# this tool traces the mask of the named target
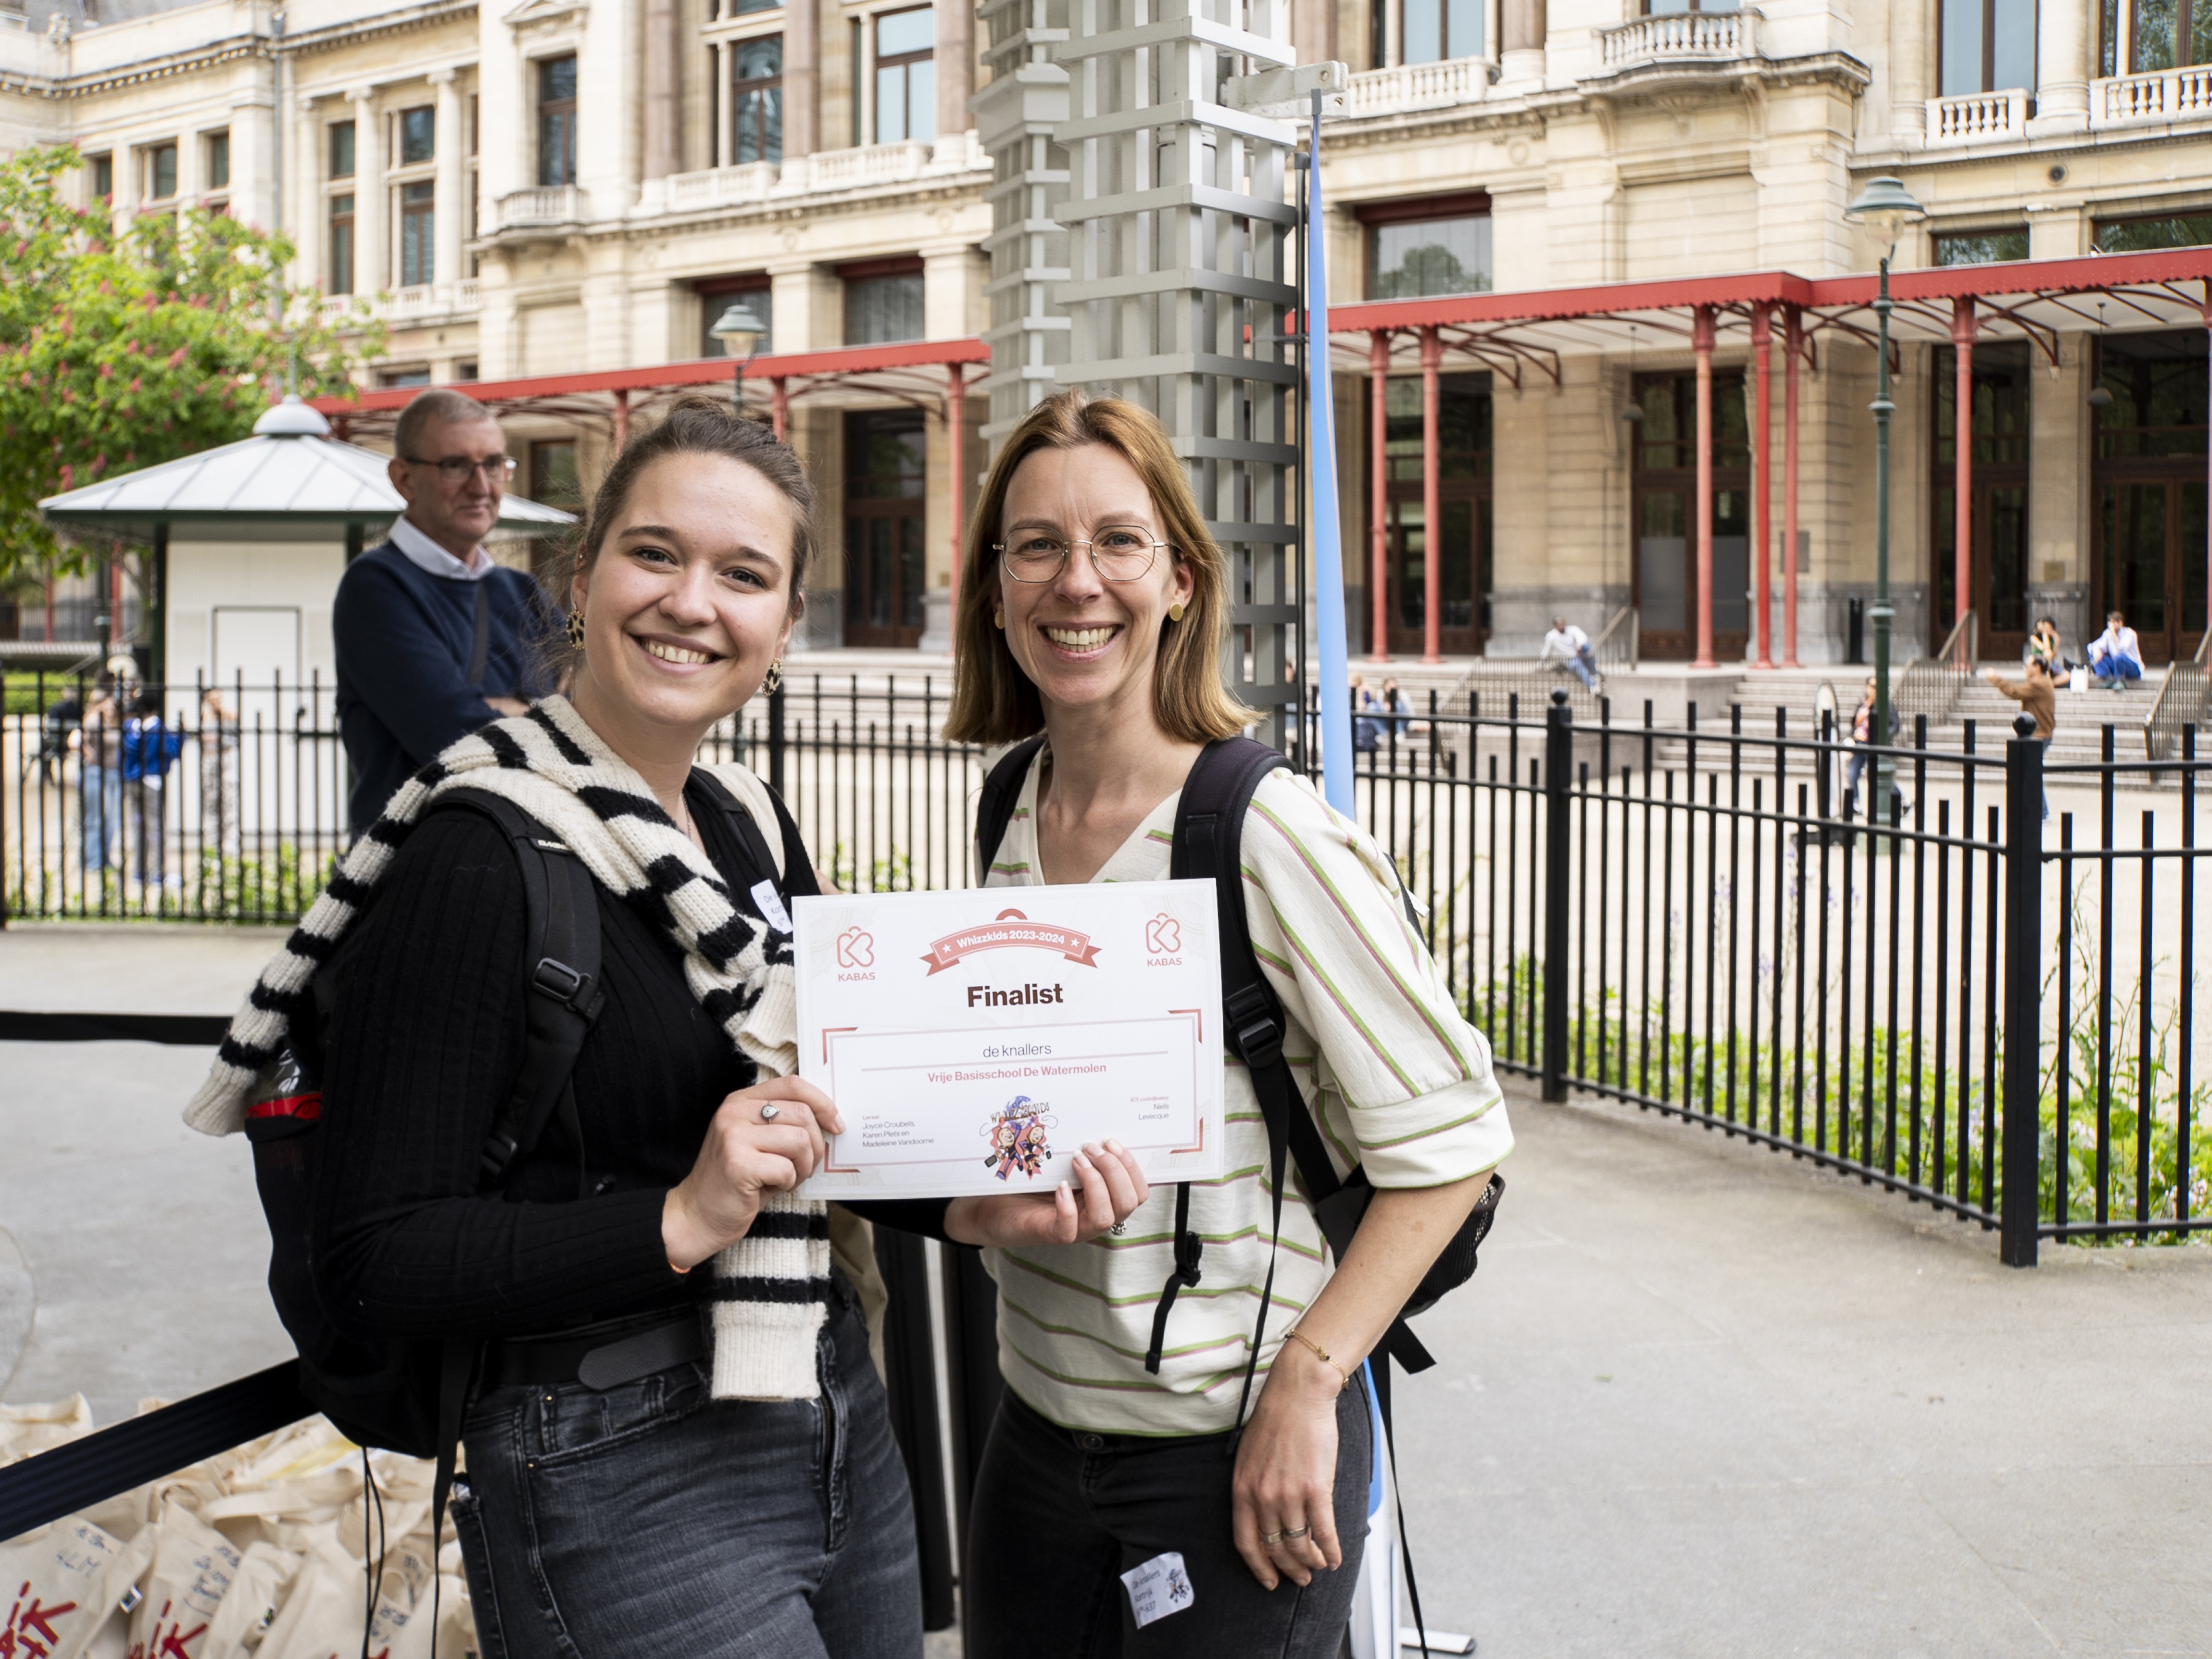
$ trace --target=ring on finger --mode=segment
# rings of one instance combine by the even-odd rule
[[[780,1115],[780,1106],[772,1103],[763,1105],[758,1115],[762,1121],[774,1121]]]
[[[1281,1531],[1261,1534],[1263,1544],[1273,1546],[1282,1542],[1285,1534]]]
[[[1286,1541],[1299,1541],[1307,1538],[1310,1533],[1310,1527],[1302,1526],[1287,1528],[1279,1535]]]

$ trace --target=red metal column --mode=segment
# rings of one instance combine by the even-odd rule
[[[964,432],[965,372],[962,364],[947,365],[949,386],[945,405],[948,430],[949,510],[951,538],[950,601],[957,611],[962,563],[964,523]]]
[[[626,446],[629,417],[629,394],[626,390],[617,389],[613,392],[612,441],[614,453],[618,456]],[[538,487],[540,482],[533,478],[532,483],[533,488]]]
[[[1762,305],[1753,308],[1751,318],[1751,336],[1754,354],[1755,397],[1754,485],[1752,505],[1752,543],[1755,562],[1755,667],[1771,669],[1771,568],[1772,561],[1770,512],[1771,483],[1770,392],[1771,331],[1769,309]]]
[[[1441,342],[1437,328],[1427,325],[1421,330],[1420,359],[1423,374],[1424,548],[1425,605],[1423,661],[1431,664],[1440,662],[1441,560],[1439,465],[1439,416]]]
[[[1715,312],[1711,306],[1698,306],[1694,313],[1692,339],[1696,364],[1696,653],[1692,667],[1714,667],[1712,630],[1712,355],[1715,341]]]
[[[776,376],[771,380],[772,398],[771,403],[772,430],[778,441],[787,442],[788,397],[787,379]]]
[[[1954,605],[1952,620],[1954,625],[1971,609],[1972,528],[1972,475],[1973,400],[1972,370],[1972,349],[1977,333],[1974,299],[1970,295],[1954,298],[1951,333],[1956,353],[1954,434]]]
[[[1784,309],[1785,388],[1784,424],[1784,617],[1783,666],[1788,670],[1798,668],[1797,635],[1799,374],[1804,346],[1802,311],[1791,305]]]
[[[2207,556],[2208,603],[2207,631],[2212,631],[2212,523],[2209,523]],[[2201,307],[2208,330],[2212,331],[2212,278],[2207,278],[2204,284],[2204,294]],[[2212,334],[2208,334],[2208,368],[2212,368]],[[2212,467],[2212,446],[2208,446],[2208,465]],[[48,638],[52,638],[51,627],[52,608],[50,597]],[[2208,473],[2208,489],[2212,489],[2212,473]],[[2085,578],[2087,573],[2085,566],[2082,573]]]
[[[1390,333],[1386,329],[1370,331],[1370,657],[1376,662],[1389,661],[1388,604],[1388,532],[1387,382],[1389,374]]]

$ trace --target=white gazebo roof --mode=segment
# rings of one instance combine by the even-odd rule
[[[406,504],[387,477],[388,456],[330,438],[325,418],[292,395],[259,417],[253,437],[46,498],[40,507],[49,525],[144,540],[165,526],[179,539],[311,541],[352,526],[383,526],[401,516]],[[510,533],[551,535],[576,523],[572,514],[508,493],[503,497],[498,528]]]

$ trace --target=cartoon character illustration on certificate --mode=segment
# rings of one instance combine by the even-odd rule
[[[1046,1131],[1055,1125],[1041,1103],[1019,1095],[988,1119],[981,1130],[991,1149],[982,1163],[1003,1182],[1018,1168],[1027,1176],[1036,1177],[1050,1153]]]

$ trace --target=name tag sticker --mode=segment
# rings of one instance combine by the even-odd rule
[[[1127,1589],[1135,1624],[1139,1628],[1192,1606],[1194,1597],[1189,1577],[1180,1553],[1166,1552],[1150,1559],[1121,1576]]]
[[[788,935],[793,933],[793,922],[777,890],[770,881],[763,879],[750,889],[750,895],[760,915],[780,933]]]

